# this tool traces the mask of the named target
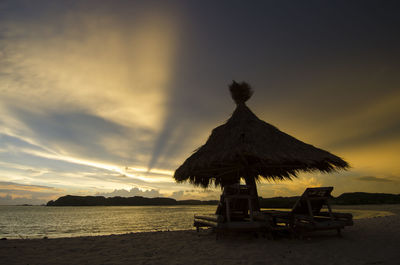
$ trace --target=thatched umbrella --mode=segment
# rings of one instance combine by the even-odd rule
[[[230,86],[231,95],[238,106],[226,123],[214,129],[206,143],[195,151],[175,172],[174,177],[177,182],[183,182],[187,181],[198,186],[207,187],[213,183],[217,186],[223,187],[230,184],[239,183],[241,178],[249,185],[255,186],[255,181],[263,178],[269,180],[279,180],[292,179],[301,171],[310,172],[314,171],[329,172],[348,168],[348,163],[333,154],[305,143],[281,131],[275,127],[261,120],[244,104],[251,96],[253,92],[250,86],[246,82],[238,83],[234,81]]]

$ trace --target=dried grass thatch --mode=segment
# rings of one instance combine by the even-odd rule
[[[348,163],[333,154],[305,143],[281,131],[275,127],[261,120],[245,105],[245,101],[252,95],[251,87],[245,83],[239,84],[235,82],[229,87],[237,106],[229,120],[224,124],[214,129],[206,143],[194,152],[175,172],[174,177],[177,182],[188,181],[193,184],[206,187],[213,183],[217,186],[223,186],[238,182],[242,178],[249,182],[262,178],[270,180],[280,180],[291,179],[300,171],[310,172],[318,170],[322,172],[328,172],[348,168]]]

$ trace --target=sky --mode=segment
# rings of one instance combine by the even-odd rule
[[[204,189],[174,182],[173,173],[194,150],[205,143],[212,129],[226,121],[236,107],[227,89],[232,80],[249,82],[255,92],[247,104],[258,117],[300,140],[326,150],[345,159],[352,167],[347,171],[325,174],[319,172],[302,174],[292,181],[276,182],[264,181],[258,184],[259,195],[264,197],[300,195],[307,186],[334,186],[333,196],[356,191],[369,192],[400,193],[400,11],[397,1],[190,1],[40,1],[0,0],[0,204],[40,204],[67,194],[80,195],[171,197],[177,199],[219,199],[220,188]]]

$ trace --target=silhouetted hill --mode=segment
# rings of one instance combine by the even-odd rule
[[[396,195],[395,194],[377,193],[353,192],[355,193],[344,193],[338,197],[333,200],[334,204],[345,205],[371,204],[396,204],[400,203],[400,194]]]
[[[155,198],[148,198],[139,196],[129,197],[114,197],[106,198],[102,196],[76,196],[68,195],[58,198],[57,200],[48,202],[46,206],[138,206],[157,205],[161,206],[176,205],[217,205],[219,201],[215,200],[204,201],[196,200],[184,200],[178,201],[174,199],[161,197]],[[373,204],[395,204],[400,203],[400,195],[380,193],[373,193],[355,192],[353,193],[345,193],[335,198],[332,196],[331,204],[346,205]],[[287,197],[259,198],[261,208],[291,208],[298,199],[299,195],[294,197]]]
[[[190,200],[176,201],[175,199],[158,197],[159,198],[148,198],[139,196],[129,197],[114,197],[106,198],[102,196],[78,196],[66,195],[68,196],[63,196],[54,201],[49,201],[46,206],[147,206],[154,205],[152,206],[161,205],[165,206],[172,205],[216,205],[219,201],[210,201]]]
[[[330,200],[331,204],[342,205],[349,205],[372,204],[396,204],[400,203],[400,195],[380,193],[378,193],[352,192],[354,193],[344,193],[336,198],[334,197]],[[260,208],[291,208],[298,199],[299,195],[294,197],[282,197],[264,198],[260,198]]]

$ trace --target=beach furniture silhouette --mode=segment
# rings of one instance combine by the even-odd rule
[[[296,202],[290,211],[284,211],[270,210],[262,211],[263,213],[271,218],[274,227],[286,227],[294,236],[303,237],[304,233],[306,232],[322,230],[336,230],[339,236],[341,235],[341,231],[344,227],[353,225],[353,216],[349,213],[341,213],[333,212],[329,201],[333,187],[319,187],[317,188],[307,188],[302,195]],[[325,205],[328,210],[322,210]]]
[[[228,231],[237,232],[252,232],[259,234],[270,236],[271,228],[271,224],[257,209],[253,201],[258,200],[251,186],[236,184],[225,186],[221,197],[215,215],[194,215],[194,225],[198,232],[200,227],[212,227],[217,233],[217,238],[224,232]]]

